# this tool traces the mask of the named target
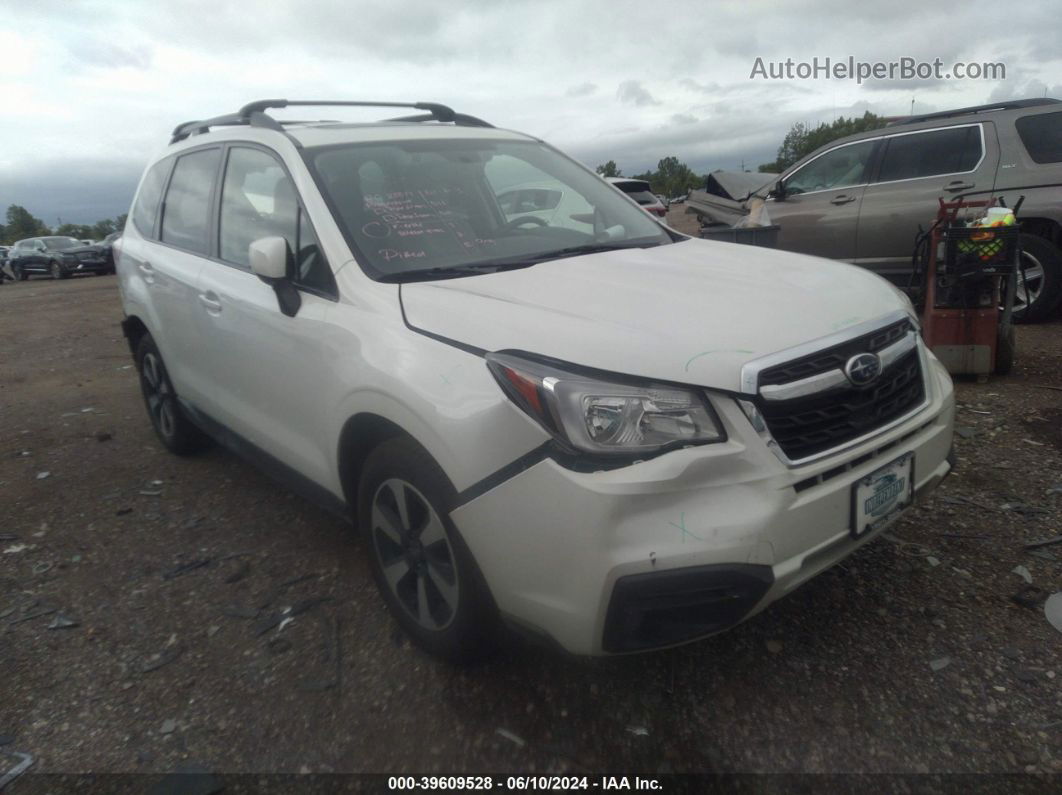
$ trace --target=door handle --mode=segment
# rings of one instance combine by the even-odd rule
[[[200,303],[209,311],[215,313],[220,313],[222,310],[222,305],[214,293],[200,293],[198,296]]]
[[[850,196],[846,194],[839,194],[830,200],[831,203],[835,205],[841,205],[855,201],[856,196]]]
[[[155,272],[152,266],[147,262],[143,262],[138,265],[138,267],[146,282],[150,284],[154,282],[154,276]]]
[[[947,192],[953,193],[971,189],[975,187],[974,183],[965,182],[961,180],[955,180],[945,185],[943,189]]]

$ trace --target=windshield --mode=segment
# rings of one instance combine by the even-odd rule
[[[472,140],[393,141],[323,147],[307,150],[306,161],[330,203],[349,244],[369,275],[379,279],[442,278],[511,266],[525,266],[550,259],[612,248],[645,247],[672,242],[672,238],[651,218],[628,203],[596,175],[543,144],[531,141]]]
[[[47,249],[54,250],[62,250],[85,245],[79,240],[67,237],[47,237],[42,239]]]

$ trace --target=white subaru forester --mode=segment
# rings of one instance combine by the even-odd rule
[[[622,653],[680,644],[726,629],[754,614],[872,538],[949,473],[954,407],[950,377],[921,342],[914,310],[901,292],[861,268],[772,250],[688,238],[662,225],[599,177],[543,142],[430,103],[407,104],[420,114],[371,124],[279,122],[265,111],[300,104],[388,105],[393,103],[303,103],[266,99],[231,115],[182,124],[142,178],[117,257],[127,334],[149,415],[162,444],[175,453],[190,453],[217,439],[309,497],[354,520],[365,538],[374,576],[393,615],[422,647],[451,659],[468,659],[489,650],[508,625],[582,654]]]

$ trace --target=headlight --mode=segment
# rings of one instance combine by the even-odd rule
[[[726,437],[711,407],[701,392],[681,387],[643,382],[599,379],[554,365],[544,364],[508,354],[487,354],[487,365],[505,393],[522,409],[565,445],[583,452],[610,455],[627,455],[657,452],[667,448],[724,441]]]

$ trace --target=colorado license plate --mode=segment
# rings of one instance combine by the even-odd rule
[[[884,525],[911,503],[913,496],[913,453],[908,453],[856,482],[853,486],[853,521],[851,532],[853,537],[858,538]]]

